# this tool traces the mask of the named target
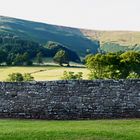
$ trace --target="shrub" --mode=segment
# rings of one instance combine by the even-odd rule
[[[70,72],[64,71],[63,76],[61,79],[64,80],[81,80],[83,76],[82,77],[83,73],[82,72],[78,72],[76,75],[74,72]]]
[[[29,81],[33,81],[34,79],[35,78],[30,75],[32,74],[27,73],[23,75],[20,73],[13,73],[8,75],[8,79],[5,81],[12,82],[18,82]]]
[[[9,77],[7,80],[7,81],[12,82],[19,82],[23,81],[23,77],[21,73],[13,73],[8,75]]]
[[[34,77],[29,73],[25,73],[23,76],[23,81],[33,81],[34,79]]]
[[[134,72],[132,72],[128,75],[127,79],[139,79],[140,77],[140,75]]]

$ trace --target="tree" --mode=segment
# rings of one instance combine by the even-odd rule
[[[121,59],[121,62],[124,66],[127,71],[128,74],[132,72],[139,74],[140,74],[140,53],[139,52],[129,51],[127,52],[126,52],[120,55]],[[126,78],[128,76],[127,74]]]
[[[68,67],[69,65],[69,59],[68,54],[63,50],[61,50],[57,52],[53,59],[55,63],[57,63],[61,66],[63,66],[63,64],[67,64]]]
[[[14,60],[15,55],[13,53],[9,53],[6,60],[6,64],[9,66],[10,64],[11,66]]]
[[[82,80],[82,77],[83,73],[82,72],[78,72],[76,75],[74,72],[70,72],[64,71],[63,76],[61,79],[64,80]]]
[[[134,78],[134,77],[136,78],[140,77],[140,53],[138,52],[128,51],[130,52],[121,53],[123,54],[117,53],[99,54],[93,55],[89,55],[87,56],[85,61],[88,69],[90,70],[89,78],[92,79],[119,79]]]
[[[26,62],[28,62],[29,58],[29,54],[30,53],[26,52],[23,54],[23,60]]]
[[[30,57],[28,52],[26,52],[22,55],[23,61],[23,65],[32,65],[33,62],[30,60]]]
[[[4,62],[6,62],[7,54],[5,51],[1,50],[0,51],[0,64]]]
[[[36,60],[37,58],[37,63],[40,64],[42,64],[43,63],[42,54],[40,51],[38,54],[37,52]]]
[[[24,61],[23,55],[19,54],[17,54],[14,60],[14,65],[23,65]]]
[[[17,54],[14,60],[14,65],[32,65],[32,61],[29,59],[29,55],[26,51],[24,54]]]
[[[69,50],[69,47],[59,43],[50,41],[43,47],[45,48],[49,48],[47,49],[51,52],[47,55],[50,57],[54,57],[57,52],[61,50],[64,50],[67,54],[69,56],[69,60],[75,62],[80,63],[81,62],[80,58],[76,52],[71,50],[70,48]]]
[[[95,54],[97,55],[89,55],[86,59],[86,65],[90,71],[89,78],[90,79],[103,79],[104,78],[105,70],[106,63],[105,60],[105,55],[99,54]]]
[[[116,53],[107,53],[109,54],[105,54],[105,58],[104,58],[106,62],[105,71],[105,72],[104,76],[108,79],[120,79],[122,77],[121,73],[120,58],[118,54]]]

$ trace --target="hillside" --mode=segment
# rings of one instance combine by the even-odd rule
[[[76,52],[79,56],[85,56],[87,52],[87,50],[93,53],[97,53],[99,49],[100,50],[101,50],[109,52],[125,51],[130,50],[140,50],[140,32],[120,31],[106,31],[90,30],[74,28],[48,24],[35,22],[24,20],[13,18],[8,17],[0,16],[0,35],[11,35],[15,37],[18,37],[22,39],[31,40],[39,43],[43,45],[44,45],[49,41],[57,42],[66,46],[71,50]]]
[[[21,38],[30,40],[38,42],[42,44],[46,44],[49,41],[53,41],[58,42],[68,47],[72,50],[76,52],[81,56],[83,56],[86,54],[86,50],[89,49],[90,49],[91,52],[96,53],[99,47],[98,41],[92,40],[84,36],[80,29],[66,27],[60,26],[52,25],[41,23],[29,21],[18,19],[0,16],[0,34],[11,34],[17,37],[17,36]]]
[[[100,41],[100,43],[103,44],[107,42],[109,42],[119,44],[125,46],[132,46],[138,44],[140,44],[140,32],[124,31],[104,31],[88,30],[82,29],[81,32],[87,37],[91,39],[101,40]]]
[[[124,31],[103,31],[87,30],[83,29],[81,30],[84,35],[88,38],[91,39],[95,39],[100,41],[100,50],[104,51],[105,52],[117,52],[122,51],[122,52],[130,50],[136,51],[140,51],[140,32]]]

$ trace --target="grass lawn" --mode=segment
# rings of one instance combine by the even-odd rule
[[[61,67],[57,66],[53,65],[55,66],[31,66],[27,67],[23,66],[21,67],[11,67],[5,66],[7,67],[1,66],[0,69],[0,81],[5,81],[8,77],[9,74],[15,72],[19,72],[23,74],[24,73],[31,73],[33,77],[34,77],[36,81],[53,80],[60,80],[62,76],[64,71],[70,71],[79,72],[83,72],[83,78],[86,79],[87,79],[87,77],[88,73],[89,73],[87,69],[83,67],[84,68],[76,67]]]
[[[50,121],[30,120],[7,120],[3,119],[5,120],[0,120],[0,140],[139,140],[140,138],[140,121],[139,119],[133,120],[105,120],[85,121]]]

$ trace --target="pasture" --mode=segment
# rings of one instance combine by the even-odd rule
[[[65,71],[82,72],[83,72],[83,78],[86,79],[87,79],[89,71],[85,68],[80,66],[66,67],[62,67],[55,65],[49,65],[47,66],[22,66],[18,67],[16,66],[12,67],[6,66],[1,66],[0,69],[0,81],[5,81],[8,77],[9,74],[18,72],[23,74],[26,73],[31,73],[33,77],[34,77],[36,81],[55,80],[60,80],[63,75],[64,70]]]

